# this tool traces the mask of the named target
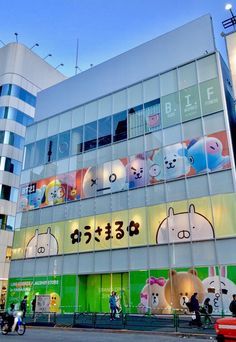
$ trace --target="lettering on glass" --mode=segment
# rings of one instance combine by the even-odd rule
[[[89,244],[94,241],[99,243],[103,240],[107,241],[112,239],[115,240],[122,240],[126,235],[132,238],[132,237],[136,236],[140,234],[140,228],[141,228],[139,223],[132,220],[129,223],[127,227],[124,227],[124,222],[120,220],[121,221],[115,221],[113,226],[109,222],[103,227],[97,226],[93,233],[93,228],[89,225],[84,226],[83,229],[77,228],[70,235],[72,245],[73,244],[79,243],[83,241],[87,244]]]

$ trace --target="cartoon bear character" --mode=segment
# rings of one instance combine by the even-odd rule
[[[190,170],[190,165],[188,160],[186,157],[186,150],[187,148],[185,143],[179,143],[172,145],[163,147],[163,149],[159,152],[163,154],[163,159],[164,177],[166,180],[178,178],[188,174]]]
[[[56,313],[60,312],[60,304],[61,300],[59,295],[57,293],[53,292],[54,293],[50,293],[50,312]]]
[[[145,186],[147,184],[148,176],[147,167],[146,163],[145,156],[144,154],[140,154],[133,157],[130,157],[130,160],[127,166],[127,178],[129,185],[129,189],[132,189]]]
[[[84,176],[83,183],[83,189],[84,197],[92,197],[119,191],[126,189],[126,170],[124,165],[122,161],[118,159],[118,160],[107,162],[97,167],[89,167]]]
[[[38,257],[42,257],[52,255],[57,255],[58,253],[58,244],[57,240],[53,234],[51,234],[51,229],[49,226],[46,233],[39,233],[37,228],[35,231],[35,235],[31,238],[26,247],[25,256],[27,258]]]
[[[28,195],[29,209],[34,209],[39,208],[41,204],[44,197],[45,189],[45,187],[40,188],[42,189],[36,189],[36,191]]]
[[[138,306],[138,312],[143,314],[147,313],[150,308],[150,313],[153,314],[166,313],[168,310],[168,305],[165,299],[164,292],[164,288],[166,281],[163,277],[158,278],[152,277],[150,277],[147,281],[140,294],[140,303]]]
[[[175,214],[174,210],[171,206],[168,211],[168,215],[160,224],[157,230],[156,240],[157,244],[161,244],[194,241],[213,239],[215,235],[213,226],[209,220],[205,216],[200,213],[195,211],[195,206],[192,204],[190,204],[188,212],[182,212]]]
[[[236,292],[236,285],[232,281],[227,278],[227,266],[221,266],[219,270],[220,270],[220,275],[216,275],[216,267],[209,267],[209,277],[203,280],[203,285],[205,289],[205,297],[210,299],[210,304],[212,305],[214,314],[222,314],[222,312],[229,314],[232,314],[229,310],[229,306],[233,296]]]
[[[65,202],[65,196],[66,192],[62,185],[61,181],[59,179],[55,179],[50,182],[49,183],[46,187],[45,194],[45,204],[48,205],[53,205],[63,203]]]
[[[197,270],[191,269],[186,272],[178,272],[174,270],[170,270],[169,274],[169,278],[166,283],[165,288],[165,298],[168,304],[174,309],[180,311],[187,312],[187,308],[186,304],[190,299],[194,292],[198,292],[198,297],[199,303],[202,303],[205,294],[204,287],[200,279],[197,274]]]
[[[214,137],[205,137],[191,140],[187,147],[187,149],[185,152],[190,164],[194,169],[197,173],[209,171],[222,170],[225,165],[230,163],[230,159],[228,155],[224,156],[222,155],[223,147],[222,142],[218,139]]]

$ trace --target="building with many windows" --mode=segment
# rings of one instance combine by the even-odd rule
[[[37,92],[65,79],[65,77],[37,55],[22,44],[12,43],[5,46],[0,49],[0,308],[4,305],[11,254],[11,250],[16,211],[16,205],[18,197],[18,192],[23,155],[23,151],[26,127],[33,122],[35,110]]]
[[[72,312],[76,311],[105,312],[109,310],[108,299],[112,289],[119,294],[123,311],[137,313],[166,313],[186,310],[186,303],[193,292],[198,292],[200,302],[209,296],[215,313],[227,312],[232,294],[236,292],[235,223],[236,204],[235,197],[235,163],[231,132],[233,128],[234,106],[229,72],[215,45],[211,17],[206,15],[39,93],[36,111],[36,122],[27,128],[23,170],[21,174],[20,193],[9,284],[8,301],[18,303],[26,293],[30,301],[36,294],[47,295],[51,298],[49,310],[53,312]]]

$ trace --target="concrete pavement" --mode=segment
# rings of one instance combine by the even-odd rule
[[[115,331],[100,330],[82,329],[75,329],[47,328],[33,328],[27,327],[26,333],[23,337],[19,336],[15,333],[0,337],[1,342],[10,341],[18,341],[18,339],[23,339],[27,342],[42,342],[47,341],[54,342],[52,341],[83,342],[125,342],[134,342],[132,341],[139,342],[173,342],[182,341],[195,342],[200,341],[213,340],[213,337],[207,336],[201,335],[203,336],[197,335],[199,336],[165,334],[146,332],[122,331],[123,330]]]

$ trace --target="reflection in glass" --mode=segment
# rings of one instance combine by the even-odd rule
[[[124,111],[113,115],[113,142],[119,141],[127,139],[127,113],[128,112]]]
[[[93,149],[97,147],[97,121],[95,121],[85,125],[84,136],[84,151]]]
[[[65,158],[69,156],[70,146],[70,131],[67,131],[59,134],[58,152],[58,159],[60,159]]]
[[[14,229],[15,221],[15,217],[2,214],[0,214],[0,229],[5,230],[12,230]]]
[[[34,162],[34,165],[32,166],[37,166],[45,163],[45,139],[38,141],[35,144]]]
[[[71,137],[71,155],[74,155],[82,153],[83,149],[83,126],[79,127],[78,127],[72,130]]]
[[[0,119],[7,119],[15,121],[25,126],[27,126],[29,125],[33,122],[33,118],[32,118],[24,113],[15,108],[11,107],[0,107]]]
[[[46,162],[49,163],[57,160],[57,151],[58,135],[53,135],[55,136],[50,137],[47,139],[46,150]]]
[[[130,138],[144,134],[144,118],[143,107],[142,105],[138,105],[140,106],[133,107],[128,110],[129,128],[129,138]]]
[[[20,162],[10,158],[6,157],[0,157],[0,170],[5,171],[16,174],[16,175],[20,175],[21,168],[21,164]]]
[[[0,87],[0,96],[12,96],[16,97],[34,107],[35,107],[36,103],[36,96],[33,95],[24,89],[16,85],[12,84],[5,84],[1,86]]]
[[[103,146],[111,143],[111,117],[109,116],[110,117],[103,118],[98,121],[98,147]]]

